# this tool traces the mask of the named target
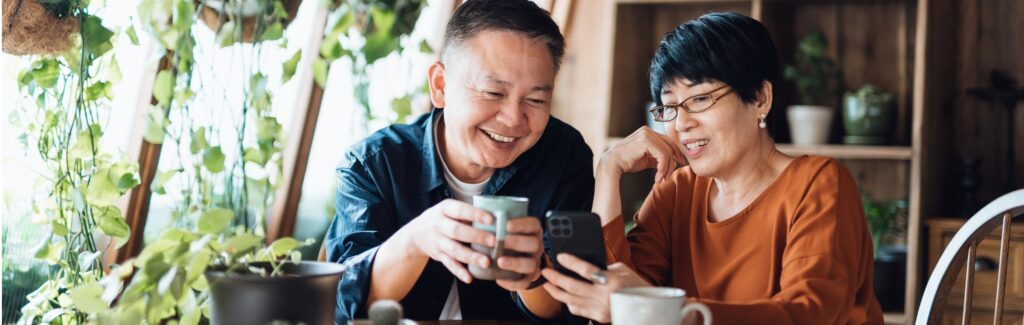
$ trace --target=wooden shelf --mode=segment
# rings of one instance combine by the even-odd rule
[[[906,314],[903,312],[885,312],[883,314],[884,324],[906,324]]]
[[[808,146],[802,145],[780,144],[776,146],[786,154],[793,155],[812,155],[825,156],[840,159],[886,160],[911,160],[913,156],[913,151],[911,147],[907,146],[871,146],[849,145],[812,145]]]

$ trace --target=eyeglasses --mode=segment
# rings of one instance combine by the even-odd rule
[[[702,112],[709,109],[723,97],[732,92],[732,89],[714,98],[710,94],[729,86],[722,86],[706,93],[695,95],[688,98],[676,105],[657,105],[648,111],[653,115],[655,121],[662,122],[668,122],[674,120],[678,115],[678,109],[681,108],[688,113],[692,114]]]

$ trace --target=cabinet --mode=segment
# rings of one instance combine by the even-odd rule
[[[1000,245],[999,239],[1000,227],[997,228],[978,244],[975,267],[976,274],[972,300],[972,322],[980,324],[992,323],[997,277],[997,269]],[[1014,223],[1010,233],[1008,265],[1005,297],[1006,301],[1003,322],[1008,323],[1020,323],[1024,314],[1024,223]],[[946,246],[966,220],[960,219],[933,218],[927,221],[928,233],[928,251],[927,256],[929,269],[933,269]],[[963,303],[964,281],[964,273],[962,268],[945,304],[942,323],[951,323],[955,320],[959,325]]]
[[[897,120],[888,146],[851,146],[840,144],[843,129],[837,118],[833,125],[830,144],[818,146],[790,146],[785,108],[797,100],[791,82],[781,81],[776,87],[772,112],[768,119],[769,129],[782,151],[796,155],[809,154],[836,157],[852,172],[859,186],[877,199],[906,199],[909,205],[906,241],[908,248],[906,292],[906,312],[897,311],[886,314],[887,322],[911,322],[925,278],[920,240],[922,200],[941,201],[941,187],[949,184],[942,177],[951,171],[925,163],[949,156],[942,149],[949,136],[941,134],[949,124],[941,114],[931,113],[948,100],[949,81],[928,75],[951,63],[954,57],[935,55],[952,48],[948,35],[953,27],[929,28],[929,20],[936,23],[955,14],[947,8],[951,0],[841,0],[825,1],[803,0],[601,0],[582,3],[574,9],[565,61],[556,85],[553,114],[579,128],[595,153],[595,161],[606,148],[646,124],[646,107],[651,100],[647,74],[650,61],[661,37],[680,24],[708,12],[731,11],[748,15],[763,22],[771,33],[783,64],[791,63],[795,46],[806,33],[820,30],[829,41],[828,56],[836,61],[843,72],[843,90],[852,90],[871,83],[895,95]],[[653,173],[629,175],[622,184],[624,214],[632,215],[652,186]],[[833,107],[839,108],[838,96]]]

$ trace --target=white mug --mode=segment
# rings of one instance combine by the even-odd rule
[[[706,325],[712,324],[712,317],[710,309],[704,304],[697,302],[685,303],[685,290],[669,287],[635,287],[619,289],[611,294],[611,308],[612,324],[621,324],[680,325],[685,317],[692,312],[700,312]]]

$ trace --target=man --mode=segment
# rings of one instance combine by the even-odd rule
[[[365,318],[368,305],[379,299],[399,300],[410,319],[484,319],[537,320],[570,314],[542,302],[551,298],[538,287],[544,244],[540,216],[553,209],[590,211],[593,193],[592,152],[575,129],[549,115],[555,74],[564,51],[564,39],[547,13],[528,0],[470,0],[457,9],[447,26],[440,60],[429,68],[429,84],[434,110],[409,125],[396,125],[383,129],[350,148],[337,171],[340,183],[336,200],[337,214],[325,239],[328,260],[345,264],[347,269],[340,283],[336,321],[341,325],[354,318]],[[473,194],[522,196],[529,198],[529,217],[509,221],[505,249],[525,253],[528,257],[502,257],[496,261],[467,247],[471,242],[493,247],[494,235],[471,227],[471,221],[493,223],[493,216],[470,205]],[[521,280],[475,281],[467,268],[470,262],[483,268],[491,264],[526,275]]]

